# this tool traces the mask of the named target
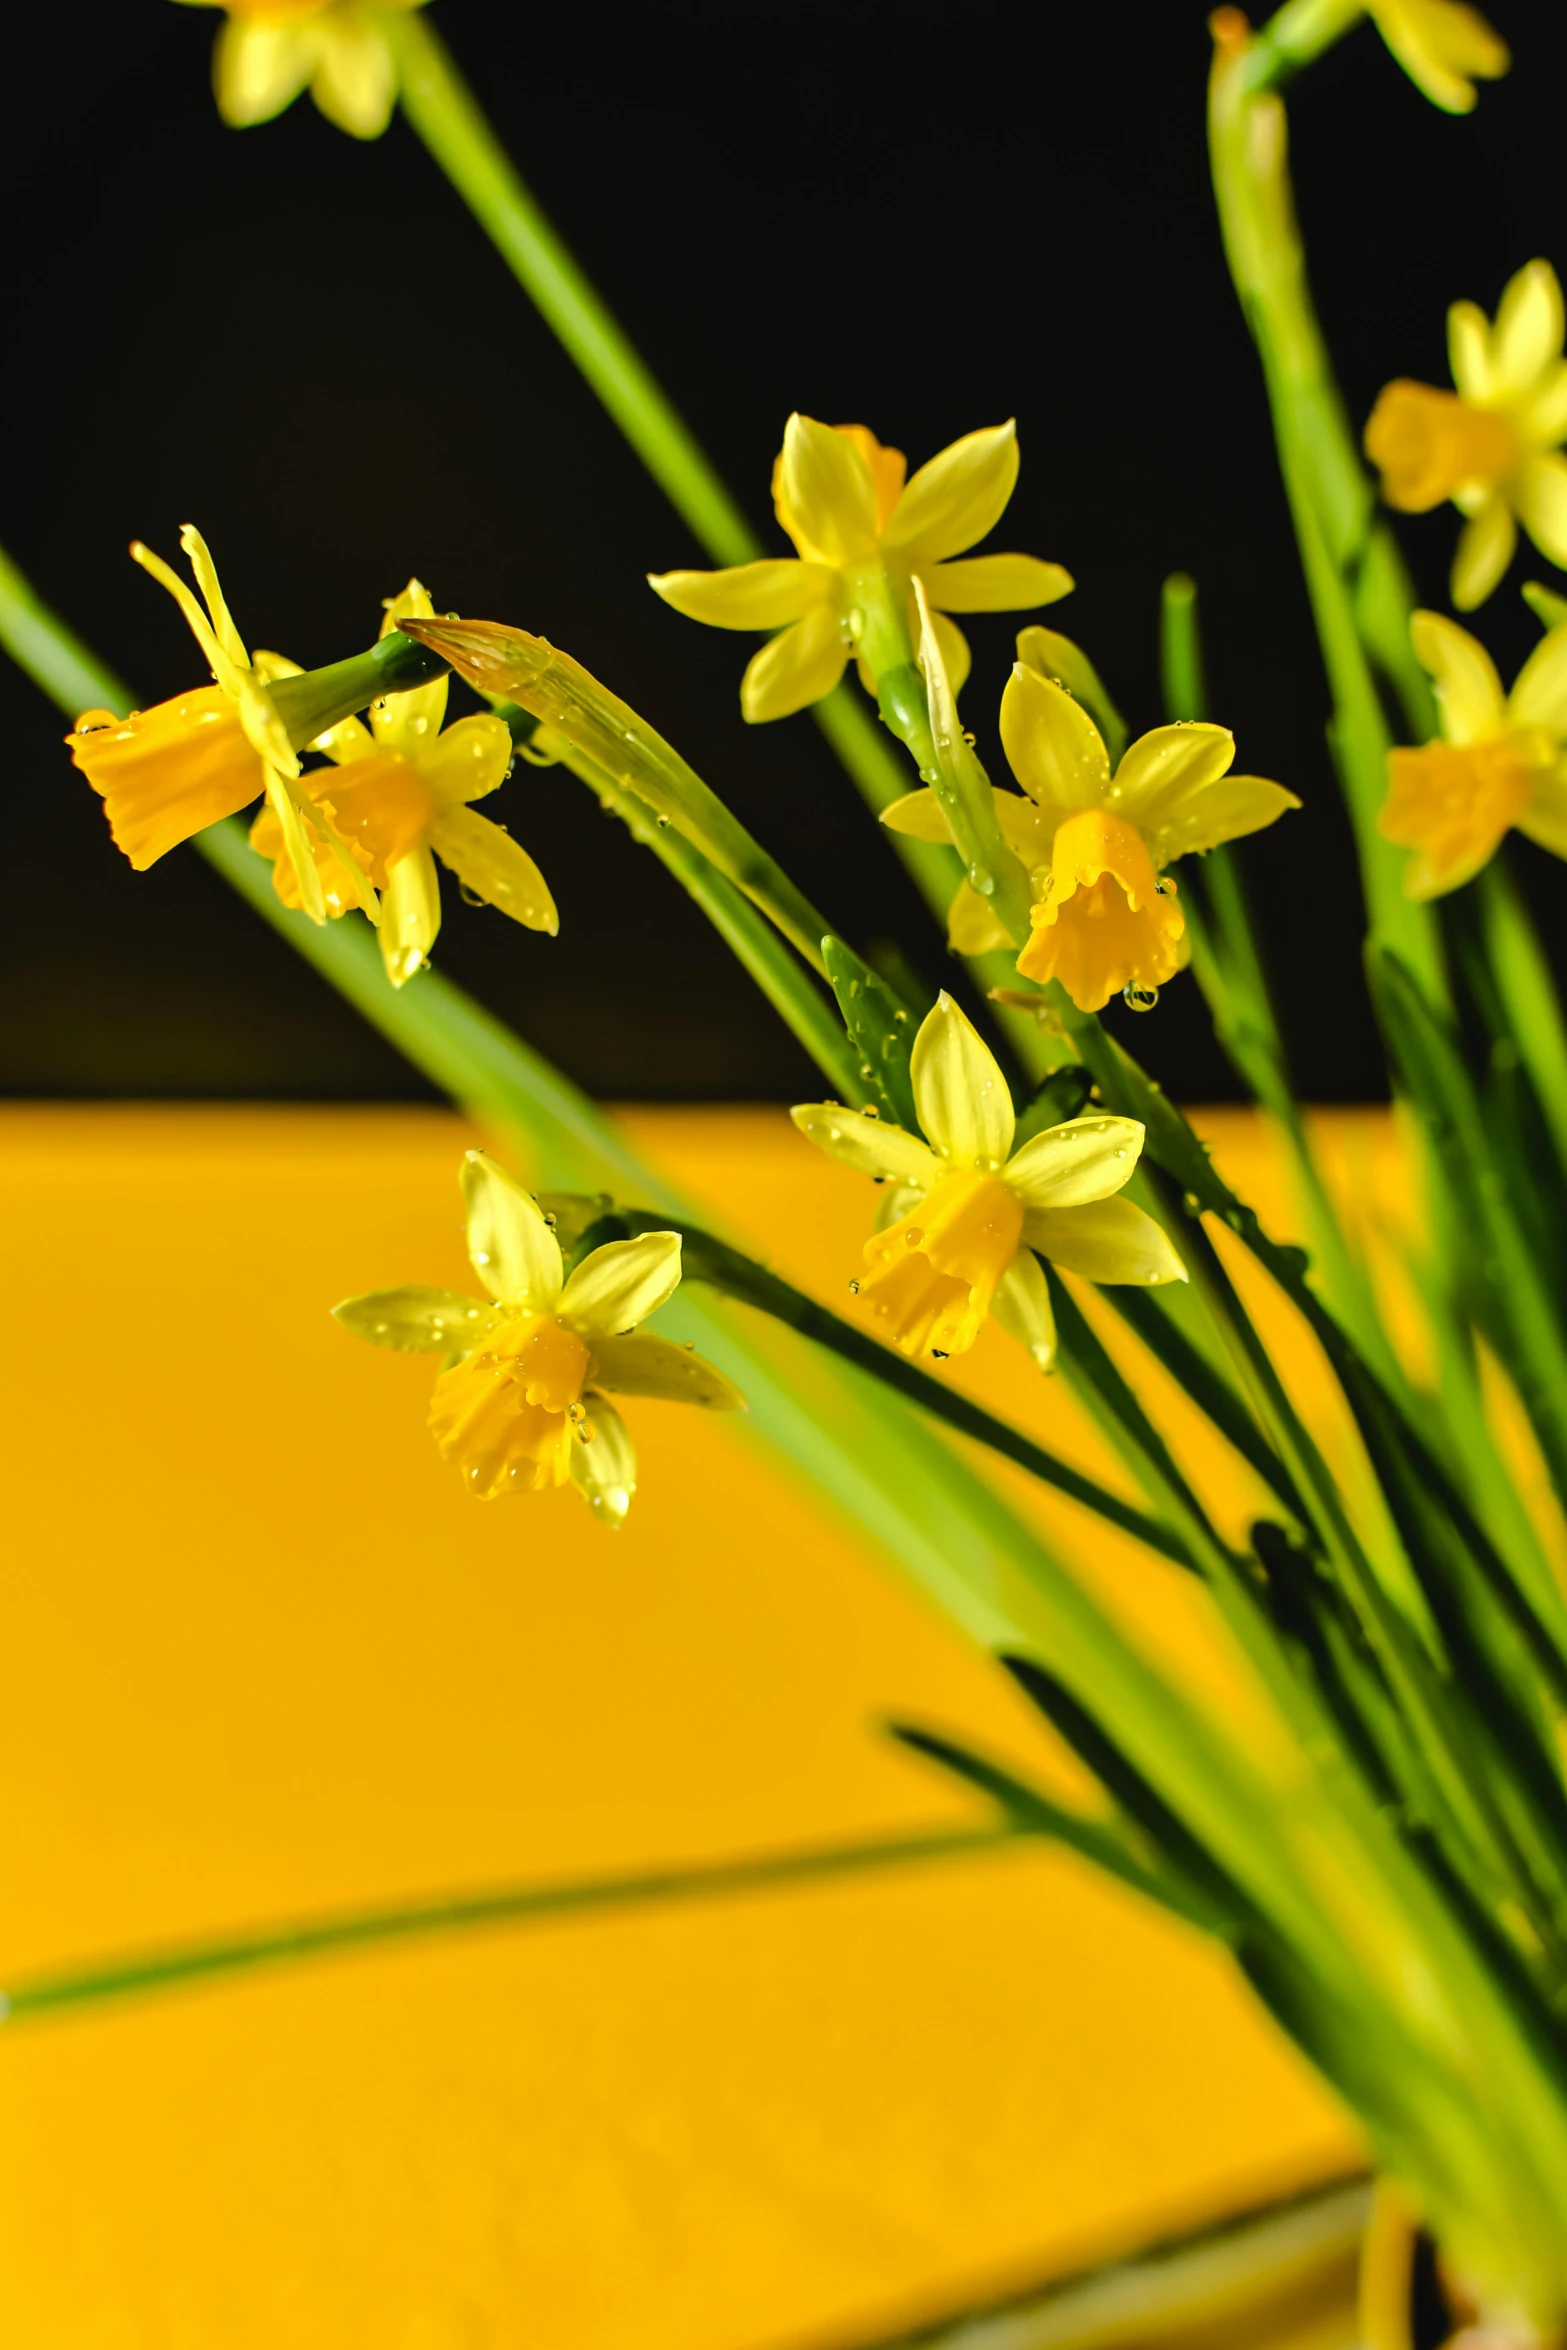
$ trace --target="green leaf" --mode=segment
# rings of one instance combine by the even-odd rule
[[[824,965],[850,1040],[859,1059],[859,1073],[879,1111],[901,1127],[919,1132],[910,1076],[910,1054],[920,1018],[875,971],[836,936],[829,934],[821,940]]]
[[[1017,1118],[1014,1140],[1014,1151],[1038,1134],[1077,1117],[1088,1101],[1092,1086],[1091,1072],[1082,1063],[1067,1063],[1052,1071]]]

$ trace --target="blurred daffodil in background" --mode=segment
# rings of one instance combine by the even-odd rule
[[[442,915],[435,858],[449,866],[465,890],[530,928],[555,934],[559,920],[550,891],[534,859],[499,825],[473,812],[470,803],[496,789],[510,773],[514,744],[504,721],[490,714],[472,714],[442,732],[450,682],[444,675],[414,690],[383,696],[370,705],[369,726],[351,716],[313,743],[337,765],[307,774],[309,837],[326,911],[336,917],[357,902],[322,824],[347,844],[364,879],[381,894],[381,944],[386,971],[396,987],[420,970],[439,930]],[[269,804],[251,830],[252,847],[273,860],[277,894],[291,907],[302,901],[275,809]],[[399,629],[403,620],[433,617],[429,592],[415,579],[385,606],[381,637]]]
[[[1459,0],[1366,0],[1366,11],[1402,68],[1433,103],[1451,113],[1468,113],[1476,104],[1475,80],[1497,79],[1508,71],[1511,60],[1507,45],[1478,10]]]
[[[104,800],[113,838],[137,870],[144,870],[173,847],[265,794],[276,828],[278,851],[288,862],[296,899],[317,922],[326,918],[321,880],[299,811],[305,799],[296,752],[268,691],[269,684],[295,666],[263,652],[251,657],[229,611],[209,549],[194,525],[185,525],[180,536],[200,591],[201,601],[170,567],[138,541],[130,554],[175,598],[208,664],[215,682],[123,719],[99,708],[82,713],[67,740],[75,763]],[[375,899],[340,839],[328,831],[324,838],[339,885],[373,916]]]
[[[1058,978],[1080,1010],[1097,1011],[1118,991],[1147,997],[1176,974],[1184,960],[1185,919],[1164,869],[1171,861],[1262,829],[1300,802],[1283,787],[1260,778],[1229,775],[1235,739],[1223,726],[1187,722],[1156,728],[1132,743],[1113,772],[1102,733],[1082,704],[1033,662],[1041,657],[1025,630],[1001,707],[1001,737],[1010,764],[1026,795],[996,789],[993,799],[1002,833],[1030,874],[1032,932],[1017,961],[1020,973],[1039,982]],[[950,943],[962,953],[978,953],[1008,943],[989,903],[964,882],[949,912]],[[915,838],[944,842],[951,836],[935,792],[920,790],[893,804],[882,819],[892,829]]]
[[[690,1350],[640,1330],[639,1325],[670,1299],[681,1279],[681,1238],[676,1232],[655,1232],[590,1248],[567,1276],[553,1224],[530,1194],[481,1152],[468,1153],[461,1174],[469,1255],[489,1301],[429,1288],[401,1287],[346,1301],[333,1311],[356,1336],[395,1350],[436,1352],[449,1357],[436,1382],[428,1420],[442,1457],[459,1467],[469,1491],[483,1499],[545,1490],[573,1480],[603,1522],[618,1527],[627,1516],[637,1483],[631,1436],[607,1395],[630,1394],[725,1410],[744,1410],[744,1398],[721,1372]]]
[[[1096,1282],[1154,1284],[1186,1278],[1163,1229],[1134,1204],[1116,1197],[1134,1173],[1145,1132],[1139,1121],[1091,1114],[1037,1133],[1014,1153],[1015,1115],[1006,1080],[995,1058],[959,1006],[944,992],[917,1032],[910,1065],[915,1107],[925,1139],[885,1120],[832,1103],[800,1105],[791,1112],[798,1129],[826,1153],[892,1187],[877,1231],[864,1247],[865,1273],[855,1286],[901,1352],[945,1357],[970,1348],[990,1312],[1048,1370],[1056,1350],[1054,1314],[1038,1255]]]
[[[185,5],[224,8],[225,16],[214,50],[214,84],[220,113],[232,127],[248,127],[275,118],[308,88],[320,112],[355,138],[373,139],[386,130],[397,95],[396,59],[383,21],[391,11],[424,5],[424,0],[182,0]]]
[[[1389,754],[1389,794],[1378,821],[1385,838],[1413,852],[1405,874],[1406,894],[1422,901],[1458,888],[1490,860],[1508,829],[1515,827],[1558,856],[1567,857],[1567,623],[1548,632],[1526,662],[1510,693],[1505,693],[1490,654],[1471,634],[1439,614],[1421,610],[1411,620],[1414,650],[1435,681],[1443,737],[1420,748],[1394,748]]]
[[[1426,512],[1450,498],[1466,516],[1451,574],[1451,597],[1458,610],[1473,610],[1491,594],[1512,560],[1519,523],[1550,561],[1567,567],[1567,459],[1559,451],[1567,433],[1567,361],[1563,357],[1563,297],[1555,271],[1538,259],[1514,275],[1491,323],[1474,302],[1456,302],[1448,313],[1448,343],[1455,393],[1401,378],[1385,387],[1366,426],[1365,449],[1382,474],[1382,494],[1389,505],[1406,512]]]
[[[1072,578],[1060,565],[1024,555],[993,554],[954,561],[996,526],[1011,496],[1020,464],[1014,423],[969,433],[906,478],[906,458],[861,425],[830,427],[797,413],[790,417],[773,475],[774,510],[798,557],[761,560],[715,572],[677,571],[650,577],[650,584],[665,601],[690,618],[725,628],[782,631],[752,657],[741,684],[742,714],[751,723],[784,717],[827,696],[853,656],[870,691],[881,671],[912,661],[913,581],[923,583],[955,692],[969,671],[969,646],[949,614],[1029,609],[1050,603],[1072,590]]]

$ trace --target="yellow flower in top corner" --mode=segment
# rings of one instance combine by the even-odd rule
[[[1172,978],[1185,960],[1185,919],[1163,868],[1181,856],[1203,851],[1263,828],[1300,802],[1283,787],[1260,778],[1229,775],[1235,739],[1224,727],[1194,722],[1157,727],[1129,745],[1113,775],[1103,738],[1086,709],[1030,659],[1038,632],[1025,630],[1001,707],[1001,743],[1026,796],[997,789],[993,795],[1001,830],[1030,874],[1032,931],[1018,958],[1019,973],[1041,983],[1058,978],[1081,1011],[1097,1011],[1124,989],[1146,996]],[[948,916],[954,949],[970,955],[1009,943],[988,903],[964,882]],[[921,790],[892,805],[882,816],[890,828],[917,838],[945,841],[951,838],[934,792]]]
[[[325,919],[321,887],[300,820],[299,762],[268,693],[269,680],[293,667],[261,652],[252,660],[230,614],[206,543],[193,525],[185,525],[180,536],[201,593],[202,603],[170,567],[138,542],[129,552],[175,598],[216,681],[122,720],[104,709],[85,712],[67,740],[75,763],[104,800],[112,836],[136,869],[144,870],[179,843],[266,794],[302,900],[315,920]],[[374,911],[374,897],[340,853],[338,864],[361,902]]]
[[[1563,295],[1555,272],[1546,262],[1534,260],[1516,274],[1505,289],[1493,324],[1473,302],[1458,302],[1448,312],[1449,353],[1456,393],[1402,379],[1385,387],[1366,426],[1365,450],[1383,474],[1382,496],[1396,510],[1425,513],[1450,498],[1468,518],[1460,535],[1449,588],[1458,610],[1473,610],[1491,594],[1513,557],[1518,521],[1550,561],[1567,567],[1567,458],[1557,452],[1567,435],[1567,361],[1563,357]]]
[[[1162,1227],[1132,1203],[1115,1197],[1134,1173],[1145,1133],[1139,1121],[1104,1115],[1082,1116],[1035,1135],[1014,1153],[1015,1114],[1003,1072],[961,1009],[944,992],[923,1022],[912,1046],[910,1077],[923,1136],[834,1103],[801,1105],[790,1113],[801,1133],[833,1157],[891,1186],[878,1229],[864,1246],[865,1273],[855,1286],[901,1352],[945,1357],[970,1348],[989,1312],[1048,1370],[1055,1354],[1054,1316],[1039,1256],[1098,1283],[1163,1284],[1186,1276]]]
[[[319,110],[338,127],[361,139],[375,138],[386,130],[397,94],[396,60],[384,19],[390,11],[423,5],[425,0],[184,0],[184,4],[223,7],[227,13],[214,51],[214,86],[221,115],[232,127],[249,127],[276,117],[308,87]]]
[[[955,691],[969,671],[968,643],[947,614],[1036,608],[1069,593],[1074,582],[1061,566],[1028,556],[995,554],[952,561],[991,531],[1011,498],[1019,463],[1014,423],[972,432],[938,454],[906,481],[906,459],[859,424],[836,428],[794,413],[774,468],[773,499],[778,520],[798,551],[798,559],[767,559],[716,572],[678,571],[649,578],[663,600],[690,618],[729,629],[782,630],[754,655],[741,682],[742,715],[751,723],[785,717],[825,697],[836,687],[851,656],[858,653],[867,684],[886,668],[911,661],[912,582],[922,580]]]
[[[1508,47],[1479,11],[1460,0],[1367,0],[1367,10],[1393,55],[1424,94],[1439,107],[1454,114],[1470,112],[1476,102],[1475,79],[1496,80],[1508,71],[1511,61]]]
[[[1389,755],[1390,792],[1379,817],[1379,828],[1390,842],[1414,851],[1405,875],[1405,893],[1420,901],[1444,894],[1470,879],[1492,856],[1509,828],[1515,827],[1557,856],[1567,858],[1567,623],[1550,631],[1536,647],[1507,695],[1487,650],[1457,623],[1423,610],[1412,618],[1411,633],[1416,653],[1435,681],[1443,738],[1419,748],[1394,748]]]
[[[513,740],[502,719],[477,713],[442,731],[450,681],[443,675],[423,687],[383,697],[371,705],[368,728],[355,717],[341,722],[313,744],[337,764],[302,777],[311,801],[306,815],[326,909],[334,917],[354,902],[328,838],[313,829],[319,821],[348,846],[367,883],[382,893],[380,932],[384,964],[393,986],[401,986],[422,967],[441,925],[436,856],[449,867],[465,889],[530,928],[555,934],[559,921],[550,891],[533,859],[502,827],[473,812],[470,803],[498,788],[512,768]],[[300,895],[275,813],[269,806],[251,829],[252,846],[275,861],[274,882],[285,905],[299,905]],[[382,637],[399,628],[404,619],[434,617],[429,594],[416,579],[385,606]]]
[[[617,1528],[627,1515],[636,1486],[635,1456],[629,1433],[607,1396],[627,1394],[743,1411],[745,1399],[724,1375],[692,1351],[637,1328],[673,1294],[681,1279],[681,1238],[674,1232],[657,1232],[597,1247],[566,1278],[556,1232],[533,1198],[480,1152],[468,1152],[462,1171],[469,1254],[489,1301],[441,1290],[409,1287],[368,1294],[335,1307],[336,1318],[355,1334],[383,1347],[455,1356],[436,1379],[428,1421],[442,1456],[459,1467],[470,1492],[485,1500],[575,1482],[601,1520]]]

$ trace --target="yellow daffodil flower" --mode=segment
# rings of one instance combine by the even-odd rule
[[[1086,1115],[1037,1134],[1014,1153],[1015,1114],[1005,1078],[988,1048],[958,1006],[944,992],[916,1035],[911,1057],[912,1086],[923,1139],[889,1122],[830,1103],[801,1105],[791,1113],[799,1130],[830,1155],[890,1186],[879,1228],[864,1247],[865,1273],[855,1286],[901,1352],[945,1357],[970,1348],[989,1312],[1048,1370],[1055,1358],[1055,1329],[1048,1284],[1036,1257],[1100,1283],[1158,1284],[1186,1278],[1179,1259],[1161,1227],[1129,1201],[1115,1198],[1134,1172],[1145,1134],[1140,1122],[1114,1116]]]
[[[1379,817],[1379,828],[1390,842],[1414,851],[1405,874],[1405,894],[1422,901],[1460,887],[1487,863],[1509,828],[1515,827],[1557,856],[1567,858],[1567,623],[1550,631],[1536,647],[1506,695],[1487,650],[1468,632],[1439,614],[1423,610],[1414,614],[1410,630],[1416,653],[1435,681],[1443,737],[1420,748],[1396,748],[1389,753],[1390,793]]]
[[[318,816],[345,842],[370,885],[382,892],[380,933],[384,964],[393,986],[401,986],[423,966],[440,927],[441,909],[435,857],[448,865],[466,890],[533,929],[556,933],[559,921],[550,891],[533,859],[502,827],[472,812],[470,803],[496,789],[512,768],[513,743],[504,721],[490,714],[472,714],[442,732],[450,681],[443,675],[423,687],[383,697],[371,705],[368,727],[353,717],[338,724],[314,744],[337,764],[301,779],[310,797],[307,824],[327,913],[340,916],[353,901],[328,838],[313,830]],[[296,907],[301,897],[275,812],[269,806],[251,829],[251,846],[274,860],[274,883],[284,903]],[[383,638],[408,618],[433,618],[430,594],[416,579],[384,607]]]
[[[1001,707],[1001,737],[1007,758],[1026,795],[997,789],[994,796],[999,827],[1031,876],[1031,934],[1017,960],[1020,973],[1041,983],[1058,978],[1080,1010],[1097,1011],[1117,992],[1130,990],[1145,1000],[1183,966],[1185,922],[1172,880],[1160,877],[1169,862],[1264,828],[1300,801],[1276,783],[1227,773],[1234,756],[1234,735],[1215,724],[1183,723],[1157,728],[1130,744],[1113,775],[1103,739],[1088,712],[1039,665],[1038,631],[1025,631]],[[1010,943],[987,901],[964,882],[948,912],[951,944],[970,955]],[[951,837],[934,792],[921,790],[892,805],[882,816],[888,827],[921,840],[946,841]]]
[[[1497,79],[1508,71],[1511,62],[1508,47],[1479,11],[1460,0],[1367,0],[1367,12],[1400,65],[1428,98],[1439,107],[1454,114],[1469,112],[1476,103],[1475,79]]]
[[[781,630],[750,660],[741,685],[742,715],[753,724],[787,716],[832,693],[854,653],[870,690],[882,670],[912,662],[912,585],[922,581],[955,692],[970,668],[967,642],[947,614],[1035,608],[1069,593],[1074,582],[1061,566],[1028,556],[995,554],[954,561],[995,527],[1011,496],[1019,462],[1014,423],[970,433],[938,454],[907,481],[905,457],[859,425],[833,428],[798,413],[790,417],[772,481],[776,517],[798,551],[798,559],[767,559],[716,572],[678,571],[649,578],[659,596],[689,618],[732,629]]]
[[[304,798],[296,754],[267,691],[268,682],[294,666],[261,652],[252,660],[227,607],[210,552],[195,526],[185,525],[180,536],[201,593],[202,603],[170,567],[138,542],[131,556],[175,597],[216,681],[123,720],[102,709],[83,713],[67,741],[75,763],[104,800],[113,838],[137,870],[144,870],[177,844],[266,794],[301,902],[316,921],[325,919],[321,884],[298,811]],[[331,846],[339,874],[359,903],[373,913],[376,901],[339,840]]]
[[[1450,498],[1467,517],[1454,560],[1449,591],[1458,610],[1473,610],[1489,596],[1513,559],[1518,521],[1550,561],[1567,567],[1567,458],[1558,452],[1567,434],[1567,361],[1563,357],[1563,295],[1553,268],[1536,260],[1517,272],[1505,290],[1493,324],[1473,302],[1458,302],[1448,312],[1449,353],[1456,393],[1401,379],[1382,391],[1366,427],[1365,450],[1383,474],[1382,496],[1401,512],[1426,512]]]
[[[629,1433],[607,1396],[629,1394],[742,1411],[745,1399],[726,1377],[694,1352],[637,1328],[673,1294],[681,1279],[681,1238],[674,1232],[657,1232],[595,1248],[566,1276],[552,1222],[523,1188],[480,1152],[468,1152],[461,1174],[469,1254],[489,1299],[422,1287],[395,1288],[343,1302],[334,1314],[352,1333],[382,1347],[452,1356],[436,1380],[428,1421],[442,1457],[459,1467],[469,1491],[484,1500],[576,1483],[602,1522],[619,1527],[627,1515],[636,1486],[636,1460]]]
[[[424,5],[424,0],[184,0],[187,5],[224,7],[226,14],[214,51],[214,84],[220,113],[232,127],[250,127],[278,116],[308,87],[319,110],[341,129],[363,140],[379,136],[387,128],[397,93],[395,54],[383,20],[390,10]]]

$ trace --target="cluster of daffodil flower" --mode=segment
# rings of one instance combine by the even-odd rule
[[[688,889],[821,1067],[829,1097],[793,1109],[799,1134],[872,1186],[848,1310],[836,1317],[696,1227],[606,1196],[532,1194],[479,1151],[462,1165],[468,1248],[484,1296],[409,1285],[346,1301],[337,1319],[369,1343],[441,1357],[428,1419],[439,1451],[480,1499],[574,1484],[606,1526],[625,1522],[638,1477],[619,1397],[743,1409],[739,1385],[693,1349],[642,1329],[688,1276],[787,1322],[880,1380],[885,1404],[958,1426],[1201,1578],[1278,1721],[1281,1770],[1262,1772],[1035,1551],[1025,1576],[1048,1630],[1029,1693],[1106,1790],[1092,1820],[1023,1788],[1022,1812],[1236,1951],[1264,2001],[1364,2120],[1382,2165],[1408,2186],[1486,2319],[1465,2342],[1560,2350],[1567,2341],[1567,1788],[1567,1603],[1487,1388],[1504,1382],[1560,1498],[1567,1495],[1567,1325],[1556,1261],[1567,1160],[1567,1030],[1541,947],[1498,853],[1509,831],[1567,859],[1567,599],[1529,583],[1544,635],[1507,691],[1485,646],[1454,618],[1415,607],[1385,513],[1460,512],[1449,601],[1469,616],[1497,590],[1524,535],[1546,561],[1567,568],[1567,364],[1560,284],[1540,259],[1511,278],[1492,321],[1465,300],[1448,317],[1454,390],[1394,380],[1363,423],[1381,507],[1335,397],[1289,188],[1282,87],[1363,22],[1436,106],[1463,115],[1510,60],[1500,36],[1466,0],[1288,0],[1258,29],[1231,5],[1215,10],[1209,141],[1227,256],[1264,364],[1334,700],[1334,739],[1369,907],[1367,964],[1395,1087],[1414,1114],[1434,1233],[1420,1266],[1437,1372],[1411,1372],[1319,1170],[1291,1089],[1239,877],[1220,852],[1302,805],[1284,784],[1236,772],[1234,736],[1203,716],[1189,581],[1166,586],[1167,720],[1131,738],[1086,651],[1034,616],[1073,591],[1060,563],[989,547],[1019,478],[1014,424],[972,430],[914,470],[865,426],[789,416],[771,482],[785,554],[759,555],[744,528],[693,528],[718,568],[653,574],[656,596],[686,618],[760,638],[739,685],[746,724],[781,723],[824,703],[860,787],[921,877],[964,974],[932,999],[897,959],[862,960],[659,733],[569,657],[517,624],[440,614],[417,579],[388,601],[371,648],[313,671],[245,647],[198,532],[183,534],[198,592],[139,545],[132,555],[180,604],[212,680],[129,718],[89,709],[67,739],[134,866],[261,801],[248,836],[289,916],[375,923],[391,988],[418,987],[442,922],[438,867],[528,928],[556,931],[554,900],[527,851],[476,808],[523,758],[587,785]],[[234,125],[264,122],[307,89],[334,123],[370,138],[401,104],[547,311],[575,283],[495,147],[467,170],[482,125],[414,0],[218,0],[217,98]],[[1190,963],[1233,1062],[1274,1119],[1301,1183],[1314,1259],[1273,1241],[1100,1012],[1150,1010]],[[1021,1376],[1064,1364],[1115,1438],[1151,1509],[1137,1511],[943,1383],[992,1319],[1022,1349]],[[1071,1285],[1104,1287],[1131,1336],[1185,1388],[1271,1497],[1240,1548],[1218,1529]],[[1306,1320],[1362,1442],[1370,1501],[1335,1480],[1210,1236],[1223,1224]],[[617,414],[655,399],[605,312],[580,309],[572,355]],[[665,408],[636,446],[688,521],[724,502]],[[972,668],[963,615],[1022,618],[1000,697]],[[991,1502],[943,1523],[977,1529],[965,1624],[996,1622]],[[808,1393],[791,1399],[797,1464],[837,1441]],[[926,1747],[993,1797],[1010,1776],[931,1740]],[[485,705],[445,725],[452,674]],[[969,1562],[945,1557],[927,1578],[944,1598]],[[991,725],[1011,779],[980,756]]]

